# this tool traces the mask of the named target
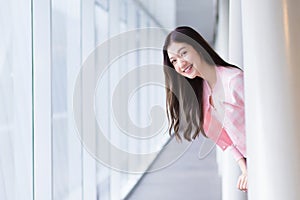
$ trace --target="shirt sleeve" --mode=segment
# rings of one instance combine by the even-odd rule
[[[237,109],[231,116],[232,125],[234,125],[235,129],[234,133],[239,136],[240,139],[238,140],[235,140],[236,144],[231,145],[230,149],[235,160],[237,161],[245,156],[240,152],[236,146],[237,145],[245,144],[245,141],[239,141],[241,140],[245,140],[247,138],[241,136],[244,135],[245,128],[244,103],[244,80],[243,71],[238,70],[240,71],[231,79],[230,83],[230,87],[235,106],[239,107],[242,109]]]
[[[242,158],[244,157],[237,148],[233,145],[231,145],[229,149],[230,149],[233,156],[235,160],[236,161],[237,161]]]
[[[236,105],[244,107],[244,80],[243,71],[241,71],[233,78],[232,78],[230,82],[230,86],[231,92],[235,101]]]

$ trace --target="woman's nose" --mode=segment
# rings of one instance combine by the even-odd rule
[[[186,61],[185,60],[181,58],[180,60],[179,58],[179,65],[180,69],[184,69],[186,64]]]

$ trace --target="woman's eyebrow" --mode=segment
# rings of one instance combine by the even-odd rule
[[[177,50],[177,53],[178,55],[181,50],[186,48],[187,47],[182,47]],[[171,60],[171,59],[175,57],[171,56],[169,59]]]
[[[182,47],[176,52],[178,53],[183,49],[187,47]]]

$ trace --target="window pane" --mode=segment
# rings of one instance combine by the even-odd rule
[[[33,183],[32,164],[33,160],[32,145],[32,71],[31,48],[31,5],[29,0],[16,0],[12,1],[0,1],[0,58],[0,150],[0,199],[32,199]]]
[[[72,0],[66,1],[52,0],[52,33],[51,31],[52,38],[52,90],[52,127],[53,141],[52,145],[53,163],[53,199],[70,199],[74,200],[82,198],[82,151],[81,144],[77,134],[73,120],[72,101],[72,94],[75,81],[80,68],[80,59],[81,55],[80,46],[80,0]],[[68,9],[71,5],[72,9]]]
[[[102,7],[103,9],[108,10],[109,8],[109,0],[95,0],[96,4]]]
[[[100,6],[96,5],[95,10],[95,24],[96,46],[100,45],[107,40],[109,35],[108,24],[108,12]],[[110,169],[98,162],[96,166],[97,168],[97,191],[98,195],[97,195],[99,200],[111,200],[110,191],[110,183],[111,185],[110,176]],[[109,92],[108,87],[105,87],[100,90],[96,91],[95,101],[97,102],[95,105],[96,111],[96,115],[97,119],[101,119],[102,124],[108,125],[108,118],[102,113],[109,113],[107,107],[101,110],[100,105],[108,105],[109,103],[106,98],[101,98],[101,96],[108,96]],[[97,139],[97,146],[102,146],[101,141]],[[98,57],[95,59],[108,59],[103,57]],[[103,85],[107,86],[108,79],[104,81],[107,82]],[[109,151],[109,149],[104,149],[105,153]],[[97,135],[99,134],[101,133],[97,133]],[[106,55],[101,55],[104,56]]]

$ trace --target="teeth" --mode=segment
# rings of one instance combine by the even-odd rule
[[[192,66],[191,65],[187,67],[184,71],[185,72],[191,68]]]

